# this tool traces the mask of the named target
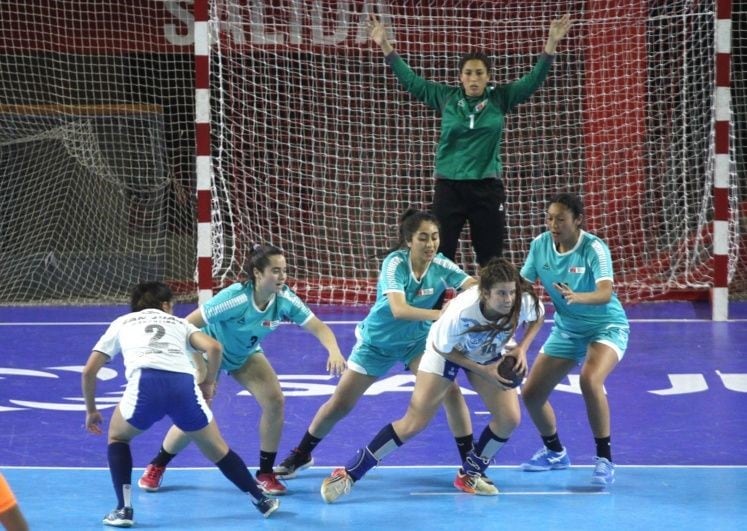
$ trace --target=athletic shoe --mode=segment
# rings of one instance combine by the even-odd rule
[[[494,483],[492,479],[488,477],[485,473],[482,473],[481,476],[482,481],[490,485],[494,485]]]
[[[267,495],[282,495],[287,492],[287,488],[279,482],[274,472],[270,472],[268,473],[257,473],[256,478],[257,483],[260,489]]]
[[[615,465],[607,459],[598,456],[594,458],[595,464],[595,468],[592,477],[592,484],[605,486],[614,484],[615,479],[614,475],[615,471]]]
[[[540,471],[559,470],[568,468],[571,464],[565,448],[560,452],[556,452],[543,447],[536,452],[528,462],[522,463],[521,468],[525,471]]]
[[[467,474],[482,477],[485,471],[488,467],[490,463],[491,459],[481,457],[475,454],[474,451],[470,451],[463,463],[460,471]]]
[[[281,462],[279,466],[274,467],[273,471],[279,478],[286,479],[291,479],[296,477],[297,473],[308,468],[314,464],[314,460],[311,454],[301,454],[295,447],[288,456]]]
[[[131,527],[134,523],[134,512],[132,507],[124,507],[122,508],[113,510],[101,521],[106,525],[116,527]]]
[[[497,495],[500,491],[491,483],[487,483],[481,476],[471,476],[458,470],[458,472],[453,484],[457,489],[465,493],[486,496],[492,496]]]
[[[321,496],[326,503],[331,503],[342,496],[350,493],[353,485],[353,480],[347,472],[345,468],[336,468],[329,477],[324,479],[320,490]]]
[[[267,518],[274,512],[278,509],[281,501],[275,498],[270,498],[265,496],[261,500],[257,502],[253,502],[253,504],[262,515]]]
[[[157,466],[149,463],[141,477],[138,481],[138,486],[142,489],[149,492],[155,492],[159,490],[166,468],[165,466]]]

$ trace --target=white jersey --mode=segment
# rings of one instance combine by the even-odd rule
[[[174,372],[194,374],[191,356],[195,351],[189,340],[190,336],[200,330],[185,320],[157,309],[147,309],[121,316],[112,322],[105,333],[98,341],[93,349],[104,354],[112,359],[121,352],[123,357],[126,378],[130,379],[135,371],[144,368],[151,368]]]
[[[434,348],[441,352],[448,353],[455,349],[461,352],[469,359],[481,364],[485,364],[499,358],[505,347],[513,337],[512,330],[496,334],[490,330],[484,331],[467,331],[473,327],[488,324],[492,322],[485,318],[480,309],[479,286],[474,286],[453,299],[448,305],[443,314],[433,325],[430,330],[426,346],[426,354],[430,353],[438,355]],[[540,302],[536,310],[534,300],[529,293],[523,293],[522,302],[517,327],[537,320],[544,315],[544,307]]]

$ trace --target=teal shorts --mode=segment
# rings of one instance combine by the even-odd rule
[[[599,343],[607,345],[615,351],[620,362],[627,348],[629,333],[629,327],[610,327],[596,331],[587,335],[572,334],[553,325],[550,335],[539,351],[551,357],[576,360],[580,363],[586,356],[588,348],[591,343]]]
[[[348,367],[358,373],[378,377],[385,375],[394,365],[401,362],[407,368],[414,359],[422,355],[425,349],[426,341],[425,336],[423,339],[412,344],[398,349],[384,349],[376,347],[358,340],[353,348],[348,360]]]
[[[258,343],[250,352],[240,356],[232,356],[224,352],[220,369],[226,373],[229,374],[241,368],[250,357],[258,353],[263,353],[263,350]]]

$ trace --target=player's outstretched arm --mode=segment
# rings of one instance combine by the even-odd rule
[[[101,427],[103,420],[101,415],[97,408],[95,400],[96,388],[96,380],[98,373],[103,366],[109,361],[109,357],[102,353],[93,350],[82,372],[81,378],[82,392],[84,397],[86,409],[86,415],[85,426],[88,431],[99,436],[102,432]]]
[[[369,32],[371,40],[375,42],[381,49],[384,55],[388,55],[395,50],[389,41],[387,35],[387,27],[373,14],[369,14]]]
[[[567,14],[559,19],[552,21],[550,25],[548,37],[544,50],[548,54],[554,54],[556,51],[557,44],[565,37],[571,26],[570,16]]]
[[[326,367],[328,372],[333,375],[340,376],[346,367],[346,361],[340,350],[334,334],[327,324],[316,317],[314,317],[307,322],[303,327],[315,336],[319,342],[323,345],[328,352],[328,357]]]

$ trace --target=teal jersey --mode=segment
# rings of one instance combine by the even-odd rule
[[[278,328],[281,322],[291,322],[303,327],[314,315],[302,300],[286,285],[271,299],[264,310],[260,310],[256,305],[253,298],[254,286],[250,283],[235,283],[225,288],[200,307],[203,319],[206,323],[203,331],[220,342],[224,347],[222,368],[238,368],[249,354],[261,348],[259,343],[261,339]]]
[[[402,292],[408,305],[419,308],[432,309],[442,295],[448,288],[459,289],[470,277],[453,262],[438,252],[420,279],[416,278],[412,270],[409,250],[401,249],[391,253],[384,259],[378,281],[376,302],[364,320],[356,327],[356,336],[362,341],[370,345],[388,350],[402,348],[415,342],[423,340],[428,334],[432,321],[421,321],[394,319],[387,296],[390,292]]]
[[[500,177],[502,171],[501,148],[505,116],[521,103],[525,101],[541,86],[549,72],[554,56],[542,53],[530,72],[518,80],[507,84],[488,87],[482,97],[466,97],[462,86],[455,86],[428,81],[415,74],[404,60],[397,53],[391,53],[385,58],[403,87],[416,98],[441,114],[441,132],[435,158],[435,177],[456,180],[474,180]]]
[[[567,304],[560,292],[553,287],[553,283],[566,283],[572,291],[581,293],[595,291],[597,282],[604,280],[613,281],[613,269],[611,255],[608,247],[604,241],[596,236],[582,230],[577,243],[572,250],[562,253],[557,251],[550,232],[543,233],[532,241],[527,259],[521,270],[521,275],[532,283],[539,278],[555,307],[555,324],[565,332],[572,334],[587,335],[592,332],[611,327],[628,327],[628,321],[624,310],[615,292],[606,304]]]

